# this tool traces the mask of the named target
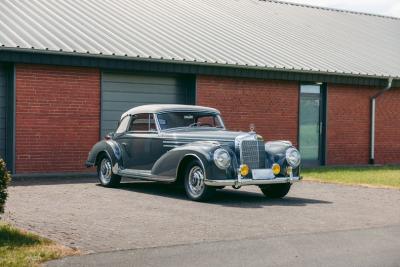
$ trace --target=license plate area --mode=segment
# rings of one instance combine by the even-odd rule
[[[272,171],[272,169],[252,169],[252,175],[253,179],[270,179],[274,179],[275,177],[275,176]]]

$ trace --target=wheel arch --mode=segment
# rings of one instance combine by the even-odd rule
[[[176,182],[181,185],[183,185],[184,177],[186,169],[187,164],[188,164],[191,162],[196,160],[200,162],[201,166],[203,169],[205,177],[206,177],[206,171],[204,163],[202,159],[197,155],[193,153],[189,153],[184,156],[183,157],[179,163],[178,165],[176,177]]]
[[[98,166],[100,158],[101,159],[106,154],[111,161],[113,166],[117,163],[121,166],[122,164],[122,159],[121,150],[117,142],[116,142],[112,140],[102,140],[95,144],[90,151],[86,162],[86,166],[89,167],[94,166]]]
[[[107,156],[111,161],[112,159],[109,154],[106,150],[104,150],[99,152],[98,153],[96,156],[94,165],[97,166],[99,166],[101,159],[105,156]]]

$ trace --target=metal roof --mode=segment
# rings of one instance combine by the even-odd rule
[[[151,104],[149,105],[142,105],[131,109],[122,114],[121,119],[126,116],[129,115],[133,115],[143,113],[158,113],[170,111],[181,111],[202,112],[207,112],[220,114],[220,113],[217,109],[213,108],[195,105],[191,105],[171,104]]]
[[[25,51],[78,55],[95,55],[99,57],[106,57],[140,60],[241,67],[258,69],[329,73],[343,75],[400,78],[400,19],[396,18],[274,1],[244,0],[108,0],[1,0],[0,5],[0,50]]]

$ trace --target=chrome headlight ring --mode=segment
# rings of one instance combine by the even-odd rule
[[[288,163],[291,167],[296,168],[300,165],[301,160],[301,156],[299,151],[295,148],[292,147],[286,150],[286,159]]]
[[[230,156],[228,151],[222,148],[217,148],[219,149],[215,150],[213,157],[215,165],[219,168],[223,170],[225,170],[230,166],[231,162],[231,156]]]

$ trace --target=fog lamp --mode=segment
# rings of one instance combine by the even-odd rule
[[[275,163],[272,165],[272,171],[274,175],[278,175],[280,173],[281,169],[279,164]]]
[[[242,177],[243,175],[243,177],[248,175],[249,171],[249,169],[248,165],[244,164],[240,166],[240,173]]]

